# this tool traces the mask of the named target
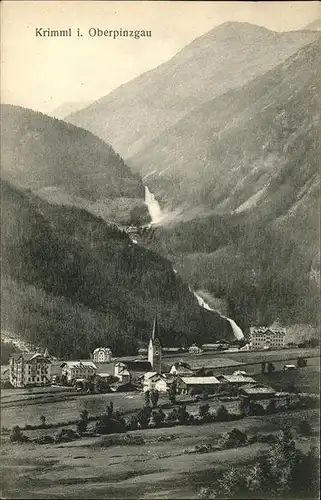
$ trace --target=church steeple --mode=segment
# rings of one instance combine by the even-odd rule
[[[152,333],[152,337],[151,337],[154,343],[157,338],[159,341],[159,332],[158,317],[157,312],[156,312],[153,325]]]
[[[153,368],[156,372],[161,373],[161,351],[162,349],[159,337],[159,329],[158,318],[157,313],[155,315],[152,332],[151,337],[149,342],[148,353],[148,360]]]

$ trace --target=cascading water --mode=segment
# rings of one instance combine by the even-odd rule
[[[221,317],[227,320],[230,324],[234,335],[237,340],[242,340],[244,339],[244,335],[241,329],[235,322],[235,321],[219,313]],[[190,291],[193,292],[194,296],[197,298],[199,305],[205,309],[210,310],[208,311],[218,312],[213,309],[206,303],[204,299],[189,287]]]
[[[151,219],[153,224],[160,222],[163,217],[162,210],[158,202],[155,198],[154,194],[150,192],[149,188],[145,185],[145,204],[147,205]]]
[[[145,204],[147,205],[151,219],[152,219],[152,223],[156,223],[160,222],[163,218],[162,210],[158,202],[155,198],[154,194],[150,192],[149,188],[145,185]],[[223,318],[227,320],[230,324],[234,335],[237,340],[241,340],[244,339],[244,335],[241,329],[235,322],[235,321],[219,313],[210,307],[206,301],[199,295],[189,286],[190,293],[193,293],[197,300],[199,305],[203,308],[217,313]],[[173,268],[175,274],[178,272]]]

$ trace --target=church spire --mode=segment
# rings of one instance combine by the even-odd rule
[[[159,337],[159,330],[158,317],[157,312],[155,315],[152,332],[149,343],[148,350],[148,359],[154,371],[161,374],[161,364],[162,348]]]
[[[159,338],[159,331],[158,318],[157,313],[156,311],[153,326],[152,335],[152,339],[154,342],[156,338]]]

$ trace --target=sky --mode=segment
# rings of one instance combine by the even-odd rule
[[[49,113],[64,103],[72,101],[92,101],[108,94],[111,90],[169,59],[191,41],[225,21],[249,22],[276,31],[286,31],[300,29],[321,16],[321,2],[308,1],[260,2],[143,1],[139,2],[81,1],[3,0],[1,4],[1,101]],[[89,28],[98,28],[102,30],[152,30],[152,37],[135,40],[131,38],[88,37]],[[59,30],[71,28],[73,36],[69,38],[36,37],[36,28]],[[83,37],[75,36],[78,27]]]

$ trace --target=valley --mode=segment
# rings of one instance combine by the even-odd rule
[[[290,23],[283,32],[276,21],[253,24],[259,6],[249,4],[240,17],[214,14],[215,1],[205,8],[214,8],[210,31],[193,29],[194,16],[173,29],[175,17],[152,16],[147,1],[148,21],[158,25],[147,39],[127,40],[79,39],[81,62],[71,43],[56,61],[54,44],[63,40],[45,40],[47,51],[28,42],[23,57],[29,70],[42,59],[41,77],[56,66],[60,84],[26,76],[26,87],[12,102],[1,104],[1,220],[2,236],[1,269],[1,490],[3,498],[129,498],[150,499],[275,498],[317,498],[319,470],[320,404],[320,217],[321,37],[318,20]],[[94,2],[97,16],[89,19],[95,27],[104,17],[125,26],[118,7]],[[197,2],[188,2],[181,7],[191,14]],[[64,19],[69,3],[58,14]],[[18,75],[21,68],[9,59]],[[144,8],[134,2],[128,9]],[[16,95],[14,84],[7,95]]]

